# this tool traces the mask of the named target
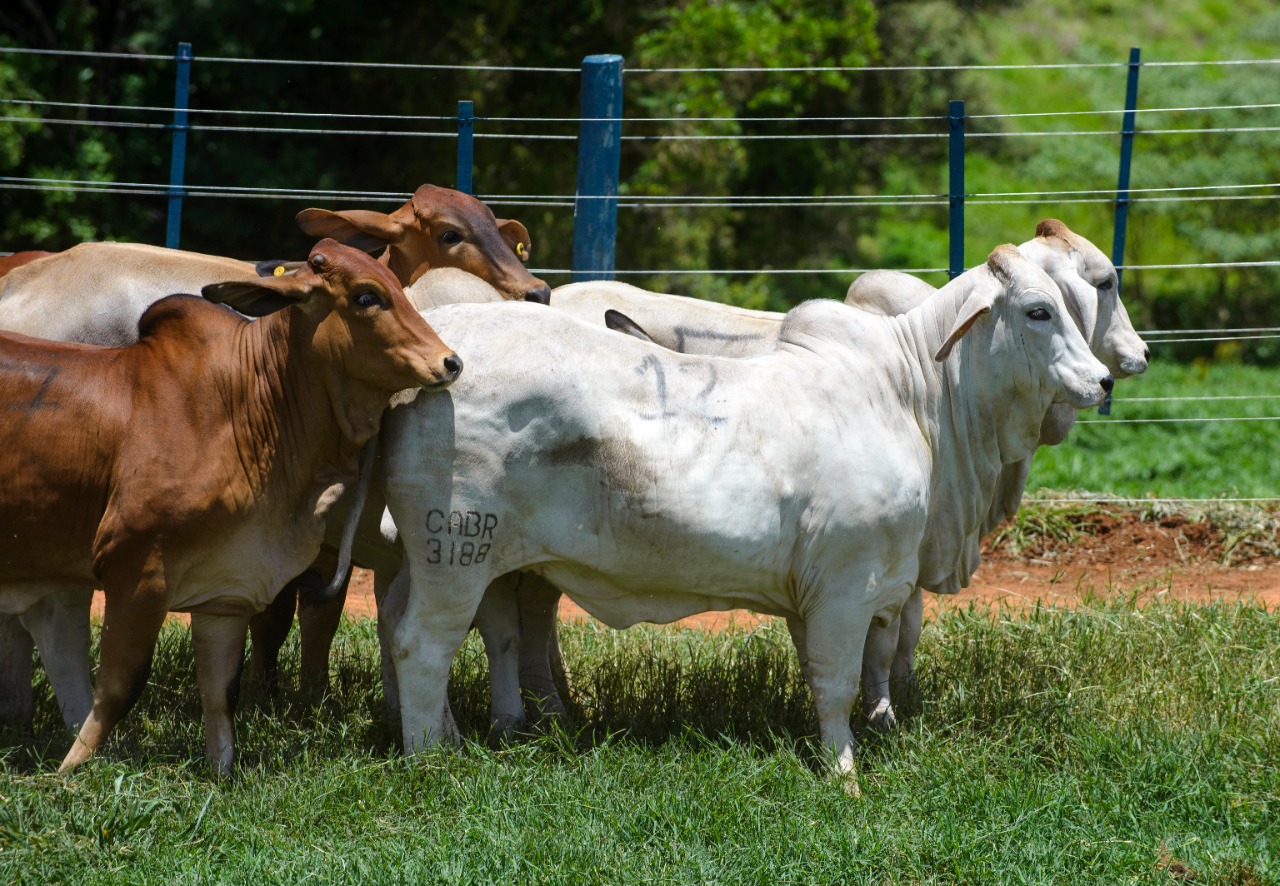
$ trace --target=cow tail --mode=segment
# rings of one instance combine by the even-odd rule
[[[343,527],[338,552],[338,563],[333,577],[328,585],[319,593],[318,602],[327,602],[335,597],[346,585],[349,580],[352,567],[352,550],[355,533],[370,490],[379,437],[375,435],[362,447],[359,457],[359,470],[357,482],[351,493],[350,506]]]

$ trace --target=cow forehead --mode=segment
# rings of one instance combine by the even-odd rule
[[[454,190],[447,189],[432,185],[423,185],[418,188],[411,201],[415,214],[424,221],[434,218],[450,217],[455,218],[466,218],[478,215],[482,218],[493,218],[493,213],[485,203],[470,195]]]
[[[318,273],[329,283],[339,285],[347,289],[362,281],[375,281],[391,292],[401,288],[398,281],[388,268],[362,251],[343,245],[331,240],[326,240],[317,245],[312,254],[312,265],[316,255],[324,255],[324,262]]]

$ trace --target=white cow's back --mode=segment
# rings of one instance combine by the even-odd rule
[[[173,293],[198,294],[205,284],[257,277],[253,264],[238,260],[133,243],[84,243],[18,268],[0,278],[0,329],[47,339],[119,346],[138,340],[137,321],[151,304]]]

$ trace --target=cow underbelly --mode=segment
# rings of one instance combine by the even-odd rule
[[[92,591],[94,586],[93,582],[53,581],[42,580],[8,583],[0,585],[0,615],[22,615],[43,598],[51,594],[81,587],[85,590]]]
[[[640,622],[666,624],[698,613],[742,609],[769,615],[792,615],[792,607],[780,589],[770,584],[756,588],[737,586],[728,582],[713,591],[702,592],[686,589],[689,585],[676,579],[659,586],[649,584],[642,587],[624,586],[599,574],[565,566],[550,565],[543,567],[543,575],[563,591],[578,605],[594,617],[613,628],[624,628]]]
[[[319,552],[323,527],[319,522],[307,520],[305,526],[294,523],[292,532],[279,530],[267,531],[256,521],[243,527],[223,544],[170,554],[171,562],[182,558],[184,566],[170,570],[175,583],[169,589],[171,611],[229,615],[252,615],[265,609],[286,583],[306,570],[314,561]]]

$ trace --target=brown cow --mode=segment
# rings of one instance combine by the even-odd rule
[[[151,304],[172,292],[195,292],[208,283],[257,278],[260,272],[253,264],[229,258],[128,243],[84,243],[0,278],[0,329],[42,338],[121,346],[137,339],[138,319]],[[379,260],[406,286],[431,267],[461,267],[493,285],[506,299],[548,302],[550,287],[523,268],[531,253],[531,238],[521,222],[496,218],[484,203],[459,191],[422,184],[407,203],[389,215],[369,210],[305,210],[297,215],[300,226],[317,237],[328,236],[366,251],[386,248]],[[75,732],[87,712],[91,690],[88,680],[88,634],[82,629],[43,611],[23,618],[29,629],[39,619],[45,630],[35,639],[68,727]],[[31,706],[30,643],[0,643],[0,728],[27,723]],[[290,587],[271,616],[255,619],[255,650],[265,648],[268,634],[278,634],[277,648],[291,624],[296,589]],[[50,598],[38,605],[41,610],[77,611],[76,600]],[[18,637],[25,629],[0,613],[0,636]],[[320,619],[331,636],[342,601],[336,601]],[[261,655],[254,654],[255,673],[264,671]]]
[[[36,250],[16,252],[5,256],[0,256],[0,276],[6,275],[10,271],[27,264],[35,260],[56,254],[50,251]]]
[[[549,303],[550,287],[543,281],[531,275],[524,266],[531,254],[531,239],[525,226],[516,220],[496,219],[487,205],[469,194],[424,183],[415,192],[409,202],[389,215],[367,210],[332,211],[320,209],[305,209],[295,218],[303,231],[316,237],[328,237],[369,252],[387,246],[381,259],[406,287],[431,268],[452,267],[467,271],[489,283],[507,299]]]
[[[328,239],[317,244],[299,275],[208,285],[205,297],[262,318],[252,322],[193,296],[176,296],[159,301],[141,317],[139,342],[119,350],[0,334],[0,402],[8,413],[0,429],[0,521],[0,611],[20,615],[48,591],[72,583],[103,587],[106,601],[99,668],[92,709],[60,768],[67,771],[93,755],[145,686],[156,638],[166,611],[190,611],[209,760],[219,773],[229,772],[235,759],[232,714],[248,619],[316,557],[327,510],[355,476],[358,451],[376,432],[391,393],[407,387],[441,387],[457,378],[462,364],[416,312],[385,265]]]

